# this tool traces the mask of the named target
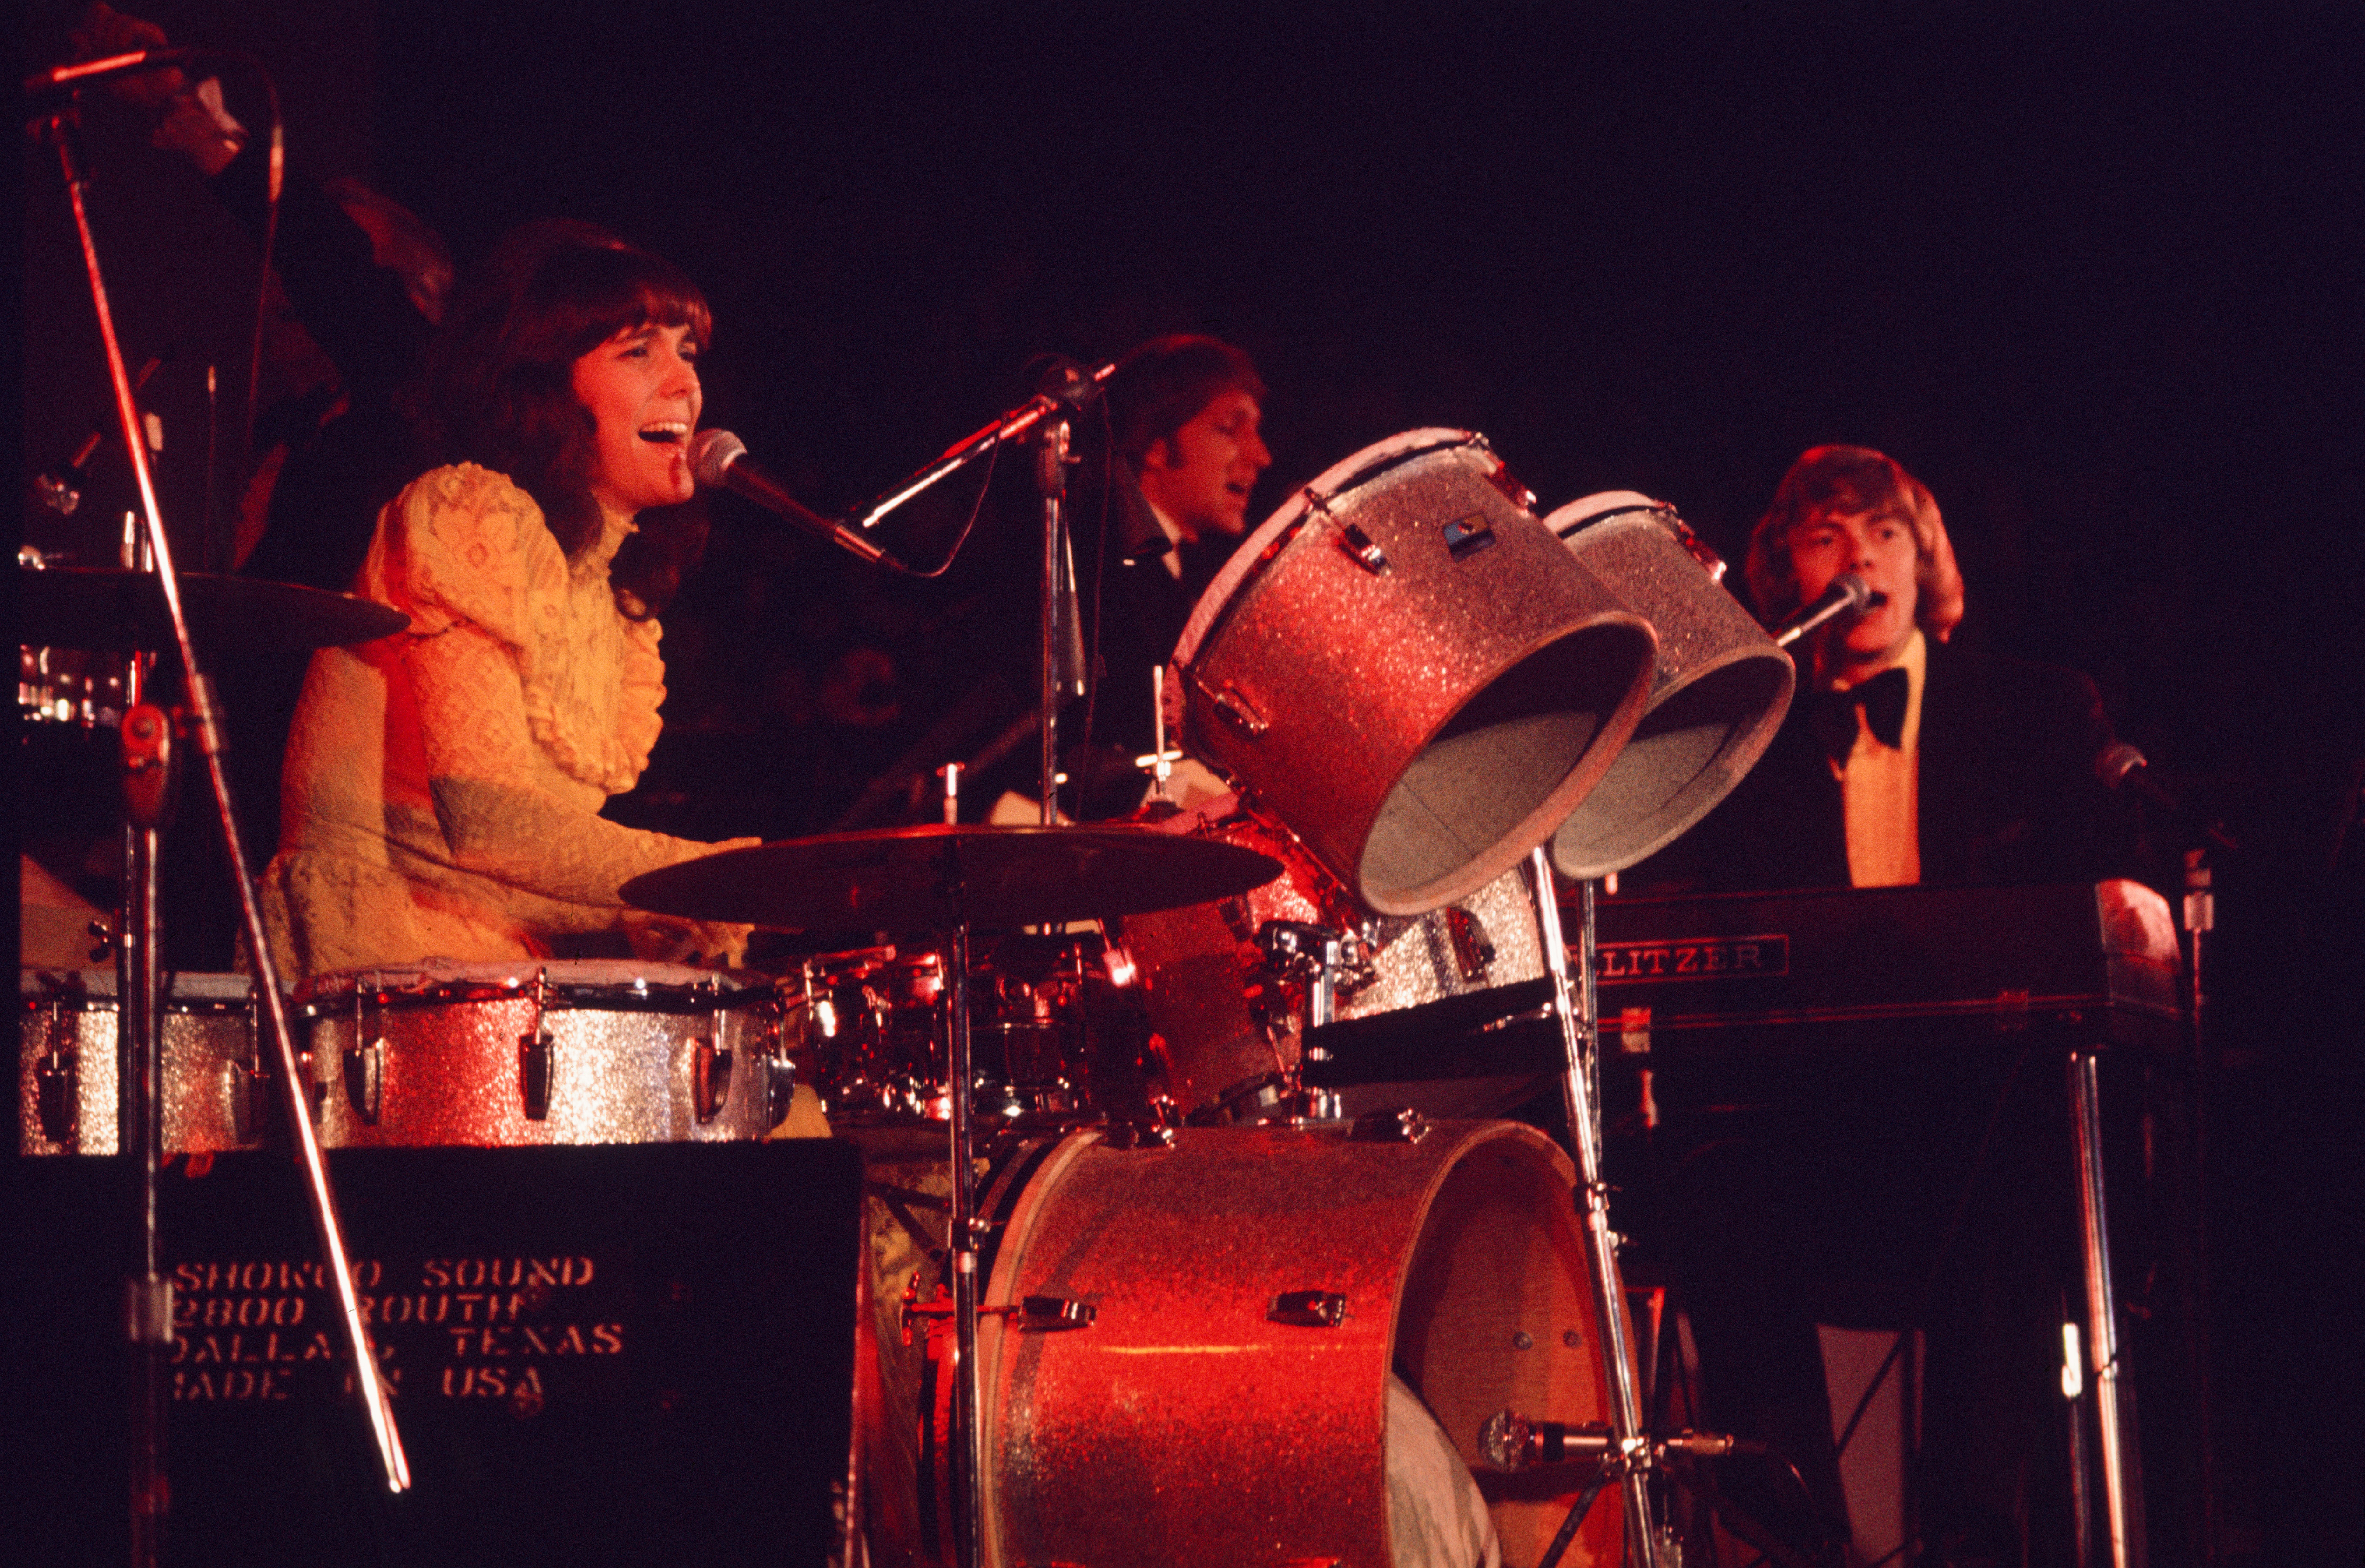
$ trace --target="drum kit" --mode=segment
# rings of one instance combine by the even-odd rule
[[[1453,1456],[1508,1562],[1656,1561],[1646,1484],[1663,1444],[1645,1429],[1599,1159],[1590,991],[1571,971],[1553,873],[1585,883],[1579,954],[1589,974],[1590,881],[1664,846],[1715,804],[1764,750],[1790,697],[1791,664],[1719,585],[1721,567],[1665,505],[1620,491],[1543,517],[1481,436],[1421,429],[1368,448],[1304,487],[1243,543],[1201,599],[1162,678],[1165,722],[1233,790],[1187,810],[1158,799],[1122,825],[921,826],[795,840],[712,855],[634,879],[622,896],[646,911],[852,941],[757,974],[615,962],[422,963],[314,977],[272,1006],[269,977],[177,975],[156,991],[157,1140],[164,1152],[749,1140],[779,1135],[801,1087],[839,1133],[920,1160],[943,1228],[894,1204],[914,1268],[880,1281],[861,1551],[875,1562],[1407,1561],[1395,1491],[1423,1437]],[[1445,1012],[1433,1077],[1455,1077],[1454,1043],[1520,1017],[1552,1020],[1575,1160],[1534,1130],[1394,1084],[1342,1095],[1307,1081],[1325,1027],[1384,1018],[1419,1034]],[[133,975],[27,972],[20,990],[19,1151],[32,1156],[125,1150],[116,1043]],[[27,571],[28,624],[51,644],[156,646],[158,600],[143,573]],[[183,577],[183,597],[308,645],[384,635],[380,608],[276,585]],[[1521,1474],[1486,1433],[1545,1415],[1596,1434],[1595,1461]],[[1497,1088],[1507,1103],[1550,1081],[1534,1071]],[[269,1048],[284,1009],[289,1054]]]
[[[279,983],[246,879],[238,890],[252,976],[164,974],[156,868],[176,752],[203,767],[230,867],[245,866],[203,645],[308,649],[391,635],[403,618],[347,595],[177,571],[84,207],[84,182],[62,115],[52,125],[141,511],[119,568],[21,560],[20,710],[36,722],[121,733],[126,893],[114,969],[25,969],[20,982],[19,1154],[125,1157],[140,1173],[140,1242],[125,1318],[139,1371],[132,1428],[132,1558],[156,1562],[165,1502],[163,1366],[174,1330],[156,1198],[163,1160],[282,1147],[297,1157],[341,1344],[387,1493],[410,1483],[339,1223],[325,1150],[749,1141],[800,1130],[799,1097],[817,1095],[835,1131],[924,1157],[933,1174],[886,1195],[920,1265],[876,1284],[870,1358],[852,1394],[872,1474],[846,1525],[848,1562],[1410,1562],[1425,1539],[1498,1540],[1506,1562],[1658,1561],[1647,1483],[1669,1439],[1645,1429],[1599,1155],[1591,990],[1572,973],[1554,873],[1582,884],[1579,969],[1591,974],[1592,882],[1673,839],[1718,801],[1765,747],[1791,695],[1790,662],[1722,590],[1718,564],[1666,506],[1620,491],[1545,517],[1480,435],[1425,428],[1372,445],[1305,486],[1244,542],[1199,601],[1161,678],[1160,722],[1233,792],[1186,810],[1160,797],[1124,824],[1054,823],[1059,690],[1074,679],[1062,507],[1068,420],[1110,375],[1078,368],[875,506],[860,526],[981,453],[1033,430],[1045,509],[1041,827],[925,826],[808,838],[721,853],[635,879],[621,897],[649,912],[802,934],[809,953],[779,973],[716,973],[650,964],[413,962]],[[1550,1025],[1575,1160],[1533,1129],[1384,1087],[1348,1100],[1317,1081],[1322,1032],[1385,1021],[1432,1038],[1438,1078],[1470,1037],[1519,1020]],[[1530,1471],[1523,1438],[1548,1415],[1586,1461]],[[183,714],[166,713],[150,686],[162,654],[175,655]]]

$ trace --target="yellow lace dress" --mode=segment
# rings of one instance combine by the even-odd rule
[[[261,882],[266,935],[284,978],[433,958],[484,960],[569,956],[591,934],[622,931],[626,918],[616,890],[631,877],[721,847],[624,827],[598,815],[607,798],[633,786],[660,732],[663,671],[657,623],[626,620],[614,606],[607,567],[633,524],[611,517],[596,544],[570,561],[526,493],[500,475],[467,464],[423,475],[385,509],[353,591],[409,614],[406,632],[359,646],[320,650],[310,664],[283,768],[281,843]]]

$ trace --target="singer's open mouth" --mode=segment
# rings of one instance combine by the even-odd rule
[[[1889,602],[1889,597],[1885,591],[1872,590],[1866,601],[1865,608],[1868,610],[1877,609],[1884,606]]]
[[[687,440],[690,428],[686,421],[656,421],[644,427],[637,432],[640,439],[652,443],[677,443]]]

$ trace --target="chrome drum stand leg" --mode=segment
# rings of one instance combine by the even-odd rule
[[[2098,1056],[2081,1049],[2068,1057],[2067,1072],[2072,1137],[2077,1165],[2090,1366],[2098,1427],[2104,1509],[2113,1568],[2146,1568],[2147,1556],[2132,1401],[2132,1384],[2125,1382],[2119,1343],[2105,1201]]]
[[[1603,1181],[1596,1068],[1597,1022],[1594,992],[1595,884],[1588,879],[1582,886],[1581,956],[1585,971],[1582,1002],[1577,999],[1546,851],[1540,846],[1530,854],[1530,877],[1564,1045],[1563,1089],[1578,1175],[1575,1197],[1585,1235],[1595,1305],[1602,1327],[1614,1451],[1605,1462],[1605,1474],[1617,1476],[1627,1506],[1628,1560],[1642,1568],[1658,1568],[1658,1543],[1651,1523],[1648,1475],[1653,1461],[1628,1330],[1622,1279],[1608,1214],[1608,1190]],[[1587,1489],[1576,1512],[1590,1505],[1596,1489]]]

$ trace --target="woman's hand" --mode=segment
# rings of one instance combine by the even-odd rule
[[[753,925],[697,921],[627,909],[621,923],[634,958],[646,961],[718,969],[741,968]]]
[[[649,961],[725,969],[741,967],[754,926],[734,923],[699,921],[627,908],[622,924],[635,957]],[[758,846],[765,841],[744,836],[701,847],[708,855]]]

